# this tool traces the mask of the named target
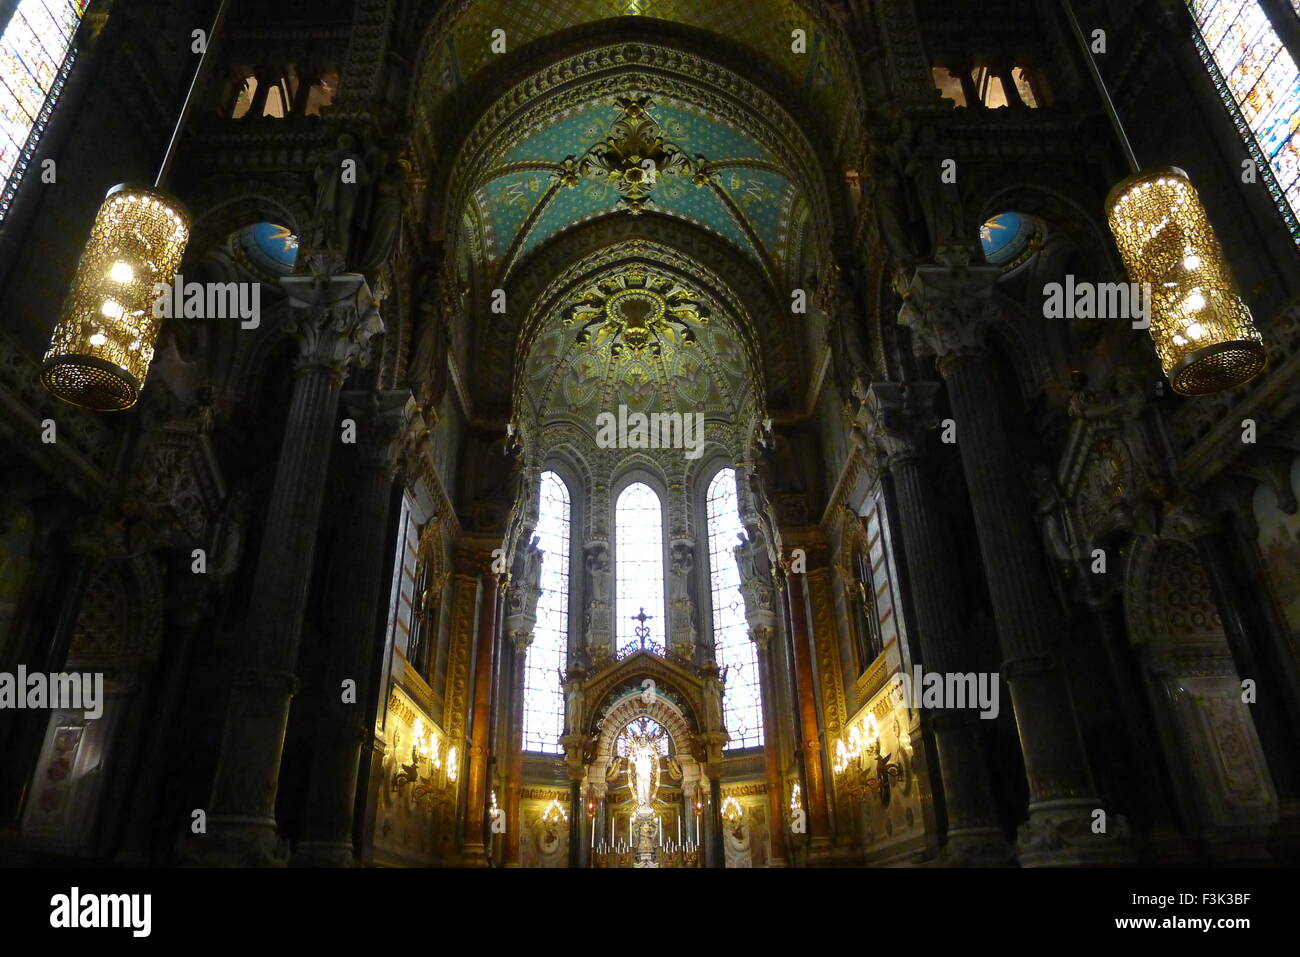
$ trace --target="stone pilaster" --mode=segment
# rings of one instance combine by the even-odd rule
[[[978,659],[962,620],[962,602],[948,534],[926,467],[925,442],[927,432],[938,423],[933,409],[939,383],[872,384],[864,409],[869,434],[892,478],[907,565],[909,589],[926,670],[940,674],[975,672]],[[945,864],[996,865],[1010,863],[1012,856],[999,827],[996,806],[977,718],[970,710],[938,710],[929,716],[938,756],[948,822],[944,853]]]
[[[521,801],[523,770],[523,733],[527,651],[532,642],[536,620],[536,608],[540,593],[540,550],[529,542],[518,550],[512,583],[506,589],[504,626],[506,637],[513,649],[510,683],[506,796],[506,834],[504,867],[520,867]]]
[[[339,392],[352,362],[365,359],[366,344],[383,327],[362,276],[354,273],[289,276],[282,280],[292,307],[288,328],[300,341],[294,388],[255,575],[244,640],[244,661],[234,678],[210,805],[207,835],[196,836],[188,851],[193,860],[211,864],[260,865],[284,863],[285,855],[273,815],[290,700],[295,691],[298,646],[310,582],[330,447],[338,439],[335,429]]]
[[[918,351],[937,356],[955,418],[957,442],[969,491],[1003,656],[1003,674],[1010,687],[1030,791],[1029,816],[1018,837],[1019,860],[1026,866],[1113,863],[1126,858],[1119,838],[1127,831],[1120,819],[1113,820],[1106,835],[1092,832],[1093,811],[1101,807],[1088,764],[1056,642],[1065,631],[1049,582],[1021,476],[995,401],[996,390],[985,360],[983,329],[994,313],[993,287],[1000,272],[996,267],[970,266],[956,255],[949,263],[918,267],[899,319],[914,332]]]
[[[368,701],[380,609],[388,594],[392,547],[387,536],[394,482],[399,468],[399,438],[415,410],[408,391],[351,393],[344,396],[347,412],[356,422],[360,459],[349,499],[349,513],[337,554],[340,560],[337,601],[326,643],[322,715],[318,726],[301,843],[295,848],[294,863],[309,866],[351,866],[354,862],[352,824],[361,747],[371,729],[364,710]]]

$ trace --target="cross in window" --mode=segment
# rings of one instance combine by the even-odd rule
[[[632,620],[640,622],[634,631],[639,642],[639,647],[645,650],[650,631],[646,623],[654,617],[646,614],[643,607],[640,607],[638,616],[630,616]]]

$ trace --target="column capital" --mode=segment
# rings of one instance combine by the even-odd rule
[[[1160,519],[1160,532],[1158,537],[1194,545],[1196,540],[1219,531],[1222,526],[1220,521],[1202,502],[1190,497],[1164,507]]]
[[[419,416],[408,389],[362,390],[343,392],[342,399],[345,411],[357,421],[359,435],[358,447],[366,464],[386,470],[393,478],[397,475],[408,438],[413,415]]]
[[[888,465],[923,454],[926,435],[939,423],[934,404],[941,385],[936,382],[894,383],[876,382],[870,387],[863,411],[868,431]]]
[[[992,297],[994,285],[1002,271],[996,266],[970,265],[970,251],[960,247],[944,257],[946,261],[919,266],[903,296],[904,302],[899,314],[899,322],[913,331],[917,354],[938,356],[942,367],[945,361],[984,353],[984,331],[994,308]]]
[[[515,628],[508,631],[509,637],[517,652],[524,653],[531,646],[534,636],[532,623],[526,627]]]
[[[330,372],[342,383],[352,362],[366,365],[370,357],[369,341],[385,329],[379,310],[379,302],[373,297],[364,277],[358,273],[323,273],[285,276],[279,280],[291,306],[285,329],[297,338],[300,347],[295,371],[321,370]]]

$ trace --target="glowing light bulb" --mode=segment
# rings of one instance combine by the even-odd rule
[[[97,332],[90,336],[89,343],[93,346],[103,346],[107,341],[106,336],[101,332]]]
[[[1191,313],[1198,312],[1205,308],[1206,304],[1206,300],[1203,294],[1198,290],[1194,290],[1185,302],[1185,307],[1186,311]]]
[[[109,272],[109,278],[118,283],[128,283],[134,280],[134,271],[131,265],[123,261],[119,261],[114,263]]]
[[[1202,262],[1201,258],[1197,255],[1193,253],[1189,253],[1184,259],[1183,264],[1185,268],[1190,271],[1194,271],[1200,267]]]
[[[111,319],[120,319],[123,315],[125,311],[121,304],[111,299],[104,301],[101,307],[101,314],[105,317]]]

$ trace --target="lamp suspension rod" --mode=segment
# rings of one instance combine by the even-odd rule
[[[1115,105],[1093,56],[1071,4],[1071,0],[1061,0],[1061,5],[1086,62],[1116,136],[1123,151],[1131,173],[1135,175],[1140,172],[1140,167],[1134,150],[1117,112]]]
[[[155,189],[164,187],[174,161],[181,136],[193,107],[197,91],[203,78],[227,9],[228,0],[219,0],[214,18],[184,101],[165,154],[154,183]]]

